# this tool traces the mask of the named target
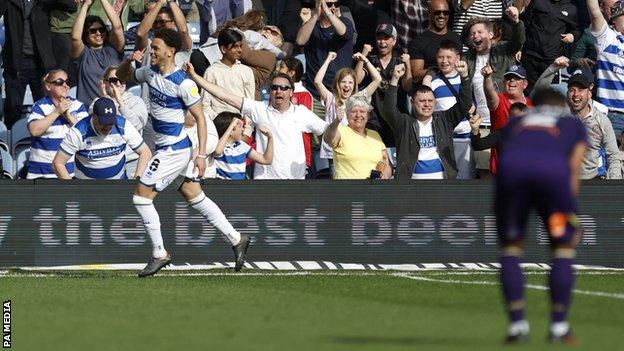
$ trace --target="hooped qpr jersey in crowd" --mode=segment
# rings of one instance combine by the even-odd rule
[[[164,75],[160,73],[157,67],[149,66],[135,70],[135,79],[140,83],[147,83],[149,91],[150,120],[155,134],[155,146],[156,150],[162,149],[171,146],[174,150],[191,147],[191,143],[184,129],[185,113],[187,109],[201,100],[198,88],[182,69],[176,67],[174,71]]]
[[[624,36],[605,24],[604,28],[598,33],[592,33],[596,38],[595,46],[597,53],[596,71],[597,81],[597,100],[608,107],[612,111],[616,111],[624,113]]]
[[[77,123],[71,129],[60,145],[60,150],[70,156],[75,155],[76,177],[80,179],[96,179],[100,180],[115,179],[127,179],[125,168],[125,152],[127,144],[135,151],[144,143],[142,138],[134,126],[123,117],[118,114],[116,123],[107,135],[99,134],[93,125],[93,116],[88,116]]]
[[[457,102],[457,99],[449,87],[441,77],[441,73],[437,73],[431,83],[431,89],[433,90],[436,104],[434,108],[434,112],[450,110]],[[454,128],[454,137],[459,138],[470,138],[471,127],[467,119],[465,118]],[[454,76],[446,77],[458,96],[460,92],[461,78],[458,72]]]
[[[222,179],[243,180],[246,178],[246,160],[251,151],[251,146],[242,141],[234,141],[236,142],[226,144],[224,148],[222,156],[215,157],[215,161],[217,177]]]
[[[412,179],[444,179],[444,169],[437,150],[437,145],[433,129],[433,120],[429,120],[428,124],[424,124],[419,121],[417,121],[419,128],[419,140],[420,150],[418,156],[418,158],[413,170]]]
[[[59,116],[45,132],[40,136],[31,136],[31,151],[28,166],[28,179],[43,178],[56,178],[52,165],[52,162],[59,148],[62,141],[67,134],[71,127],[65,116]],[[32,108],[32,112],[28,117],[28,123],[42,119],[54,111],[55,106],[51,98],[47,96],[37,101],[36,101]],[[69,97],[71,104],[69,109],[69,113],[79,120],[89,115],[88,114],[86,107],[79,101]],[[71,176],[74,174],[74,160],[72,157],[67,163],[66,167]]]

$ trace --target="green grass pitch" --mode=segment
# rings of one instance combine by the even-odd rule
[[[309,350],[501,350],[506,326],[496,272],[427,271],[406,273],[390,272],[272,272],[245,270],[242,275],[227,270],[185,271],[164,270],[156,277],[139,279],[130,271],[51,272],[40,274],[11,270],[0,277],[0,300],[12,300],[12,347],[16,350]],[[531,271],[526,280],[533,288],[526,290],[531,337],[526,344],[510,349],[525,350],[583,349],[588,350],[623,350],[621,339],[624,328],[624,271],[580,271],[577,276],[570,319],[575,334],[581,341],[581,347],[552,346],[546,342],[549,303],[545,271]]]

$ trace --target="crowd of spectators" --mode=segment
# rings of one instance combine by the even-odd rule
[[[117,110],[153,150],[155,135],[149,105],[159,98],[157,88],[137,83],[131,71],[152,65],[155,34],[168,29],[179,33],[180,49],[175,52],[175,64],[184,70],[167,78],[176,83],[183,73],[197,84],[208,132],[207,150],[210,155],[206,176],[229,179],[300,179],[323,178],[346,179],[463,179],[486,178],[496,173],[498,131],[506,125],[509,119],[531,108],[531,95],[539,88],[554,87],[567,96],[570,111],[587,126],[589,150],[583,163],[582,178],[622,179],[622,144],[624,133],[624,0],[62,0],[13,0],[0,2],[4,30],[2,40],[3,101],[0,117],[9,131],[24,124],[16,123],[24,118],[31,137],[30,156],[22,171],[25,178],[85,177],[74,170],[74,156],[66,158],[62,173],[51,163],[63,142],[80,120],[91,114],[98,98],[111,98]],[[124,177],[134,177],[139,155],[126,144]],[[188,112],[184,126],[194,145],[198,145],[195,121]],[[27,85],[32,96],[33,106],[24,104]],[[201,30],[194,42],[190,33],[191,24]],[[6,139],[5,156],[11,153],[10,144]]]

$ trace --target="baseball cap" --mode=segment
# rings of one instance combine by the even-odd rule
[[[594,82],[594,78],[593,74],[588,70],[580,67],[574,71],[570,77],[568,81],[568,86],[573,84],[577,84],[586,89],[591,87]]]
[[[624,15],[624,0],[620,0],[616,2],[611,6],[611,16],[610,21],[612,21],[617,17]]]
[[[99,98],[94,102],[92,112],[98,119],[99,124],[108,125],[116,124],[117,116],[117,109],[114,102],[109,98]]]
[[[380,24],[376,29],[375,34],[384,34],[390,37],[392,37],[396,39],[398,35],[398,33],[396,29],[393,25],[388,23],[383,23],[385,24]]]
[[[517,65],[512,65],[508,67],[503,76],[506,77],[510,75],[514,75],[522,79],[526,79],[527,74],[525,69],[521,66]]]

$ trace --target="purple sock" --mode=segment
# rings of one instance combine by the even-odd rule
[[[503,293],[510,319],[511,322],[519,321],[524,319],[524,279],[522,271],[520,267],[520,258],[515,256],[505,256],[500,259],[501,268],[500,277],[503,289]],[[513,307],[511,304],[512,302],[517,302]]]
[[[551,316],[552,322],[561,322],[566,320],[568,308],[569,308],[571,297],[571,292],[574,280],[574,276],[572,267],[573,259],[569,258],[555,258],[552,262],[552,267],[549,278],[549,283],[551,296],[552,314]]]

